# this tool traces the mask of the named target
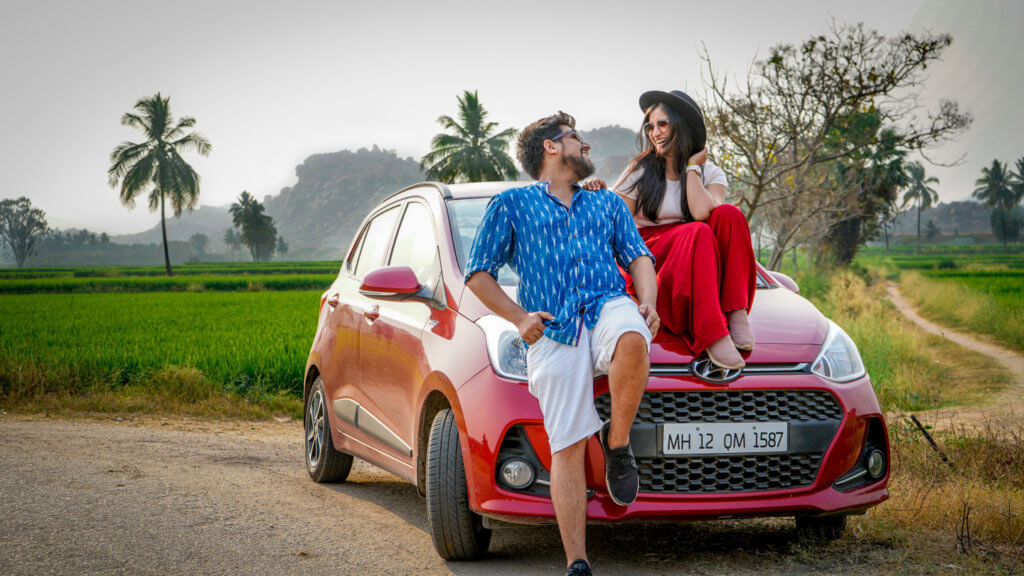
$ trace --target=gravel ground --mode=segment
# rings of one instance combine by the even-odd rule
[[[465,574],[562,574],[564,563],[557,531],[553,526],[509,526],[496,529],[488,558],[478,562],[444,563],[433,550],[425,514],[425,505],[413,486],[358,460],[346,484],[317,485],[307,477],[300,445],[301,426],[298,422],[253,424],[151,419],[146,421],[58,421],[0,414],[0,574]],[[593,565],[597,574],[773,574],[872,573],[898,559],[898,551],[849,536],[817,549],[794,543],[791,521],[780,520],[590,527],[588,534]]]

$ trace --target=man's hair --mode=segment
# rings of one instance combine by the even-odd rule
[[[520,134],[518,140],[517,157],[524,170],[535,180],[539,177],[544,154],[543,142],[558,135],[562,130],[561,126],[568,126],[575,129],[575,119],[569,114],[559,111],[559,112],[536,121],[524,128]]]

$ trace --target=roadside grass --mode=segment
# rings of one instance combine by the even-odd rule
[[[975,404],[1006,387],[1013,377],[981,355],[922,331],[901,316],[885,296],[884,269],[875,268],[873,276],[861,271],[824,272],[812,269],[796,275],[802,293],[848,332],[858,345],[887,418],[891,447],[890,500],[871,510],[867,516],[851,518],[849,525],[856,538],[882,546],[897,545],[906,551],[905,563],[892,573],[930,574],[952,565],[965,573],[1008,574],[1024,540],[1024,415],[993,417],[974,425],[954,425],[932,435],[949,462],[945,462],[908,418],[907,413]],[[1024,569],[1022,557],[1016,567]]]
[[[0,366],[0,404],[7,410],[28,414],[78,415],[83,414],[130,415],[171,415],[188,416],[210,420],[265,420],[283,415],[292,418],[302,418],[302,398],[290,391],[252,388],[240,393],[228,390],[221,384],[211,380],[196,368],[173,366],[136,372],[125,383],[120,375],[105,373],[78,375],[81,380],[73,387],[64,386],[69,375],[51,371]]]
[[[169,411],[182,414],[195,409],[211,415],[222,409],[229,413],[252,414],[252,408],[231,403],[267,404],[266,413],[284,410],[296,417],[301,415],[302,372],[316,325],[320,291],[289,291],[285,292],[172,292],[100,294],[0,295],[0,407],[30,411],[64,409],[68,411]]]
[[[946,463],[910,422],[889,417],[889,431],[892,450],[892,474],[889,485],[890,500],[871,510],[869,515],[858,521],[869,532],[898,532],[907,541],[906,548],[913,550],[931,550],[940,564],[974,563],[977,571],[965,573],[1009,574],[1016,558],[1016,567],[1024,570],[1024,557],[1019,556],[1024,539],[1024,427],[1024,415],[1012,415],[999,420],[990,419],[977,426],[961,426],[935,435],[934,439],[947,458]]]

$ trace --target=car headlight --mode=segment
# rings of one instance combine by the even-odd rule
[[[475,322],[485,333],[487,349],[491,364],[498,375],[506,378],[523,381],[527,381],[526,347],[520,338],[518,330],[514,324],[496,315],[486,315]]]
[[[842,328],[828,319],[829,329],[821,351],[810,368],[812,372],[832,381],[839,382],[849,381],[863,376],[866,372],[860,355],[855,344]]]

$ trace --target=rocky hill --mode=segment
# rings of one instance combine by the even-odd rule
[[[294,186],[282,189],[281,194],[266,199],[267,213],[275,219],[279,231],[290,244],[293,257],[303,256],[313,258],[340,259],[346,250],[353,234],[371,207],[388,195],[410,184],[423,180],[417,161],[411,158],[400,158],[394,152],[374,148],[313,155],[296,168],[297,182]]]
[[[610,185],[616,180],[631,158],[637,154],[636,133],[629,129],[614,125],[591,130],[584,131],[584,137],[591,146],[591,158],[595,165],[596,170],[595,175],[604,180]]]

